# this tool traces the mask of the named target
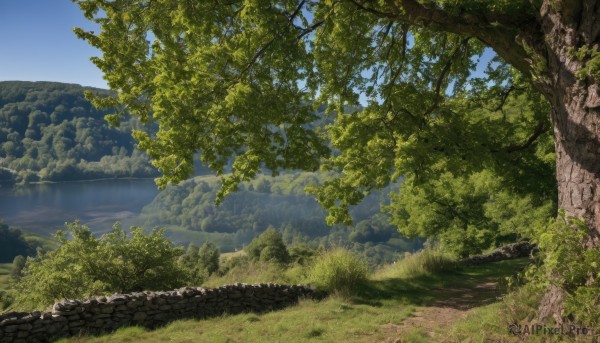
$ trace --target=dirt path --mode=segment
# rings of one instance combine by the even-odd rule
[[[389,337],[385,342],[390,342],[399,343],[404,341],[403,337],[412,330],[419,329],[424,332],[435,342],[443,341],[444,337],[440,336],[439,332],[445,332],[444,328],[450,327],[456,322],[467,317],[474,307],[477,307],[494,302],[501,294],[498,283],[495,279],[488,279],[473,288],[446,288],[435,290],[437,300],[434,301],[431,305],[418,308],[411,316],[403,321],[399,324],[388,324],[384,325],[384,330],[388,331]]]

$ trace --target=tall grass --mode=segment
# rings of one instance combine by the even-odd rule
[[[337,294],[343,297],[349,297],[362,282],[366,281],[368,273],[368,266],[364,260],[349,251],[342,248],[337,249],[323,253],[317,260],[311,269],[309,275],[310,281],[320,289]]]
[[[457,259],[452,254],[448,253],[437,247],[428,247],[416,253],[406,253],[403,258],[393,264],[388,265],[374,273],[373,278],[377,280],[392,278],[413,278],[438,272],[452,269],[457,266]]]

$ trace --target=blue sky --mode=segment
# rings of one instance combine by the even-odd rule
[[[102,78],[102,73],[88,60],[92,56],[98,56],[99,52],[84,41],[78,39],[72,31],[73,27],[81,27],[85,29],[92,29],[94,25],[84,18],[77,5],[68,0],[0,0],[0,81],[13,80],[36,81],[54,81],[78,84],[102,88],[107,88],[106,82]]]

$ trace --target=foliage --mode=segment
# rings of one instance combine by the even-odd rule
[[[387,208],[393,215],[393,223],[397,225],[400,231],[409,237],[418,235],[435,239],[444,249],[462,257],[480,253],[486,249],[500,246],[507,243],[532,237],[534,233],[532,229],[546,222],[555,212],[555,203],[546,196],[534,193],[520,196],[505,186],[501,176],[487,170],[464,176],[456,176],[447,171],[423,184],[415,184],[414,177],[407,178],[399,192],[392,194],[392,204]]]
[[[249,265],[250,261],[249,257],[246,255],[238,255],[224,260],[222,263],[220,263],[219,275],[224,275],[228,274],[233,269],[237,268],[243,270]],[[240,281],[235,281],[238,282]]]
[[[30,256],[35,254],[38,245],[27,240],[24,235],[23,231],[8,226],[0,221],[0,263],[12,262],[15,257],[19,255],[26,256]]]
[[[25,266],[26,262],[26,259],[21,255],[17,255],[13,260],[12,264],[11,277],[15,279],[19,279],[22,275],[22,271]]]
[[[251,260],[259,260],[265,262],[273,262],[283,264],[287,263],[290,259],[290,255],[279,231],[272,227],[270,227],[249,243],[250,244],[244,249]]]
[[[558,217],[550,221],[547,225],[538,227],[538,237],[536,241],[540,248],[540,259],[542,263],[538,266],[532,266],[527,272],[527,276],[539,293],[552,284],[563,290],[566,296],[565,307],[566,313],[580,323],[596,326],[600,323],[600,249],[587,249],[585,244],[590,244],[588,229],[583,220],[568,216],[561,210]]]
[[[549,100],[570,94],[549,79],[566,66],[562,55],[555,64],[547,56],[559,31],[541,22],[540,12],[557,16],[556,25],[571,26],[571,10],[553,1],[465,1],[443,0],[399,1],[233,1],[223,5],[136,1],[76,0],[87,18],[100,25],[101,34],[76,29],[77,35],[102,51],[103,56],[94,60],[115,93],[109,97],[94,97],[95,106],[127,108],[144,121],[156,120],[160,125],[157,134],[133,133],[163,175],[158,181],[160,187],[183,180],[192,174],[194,153],[201,151],[200,159],[219,175],[223,175],[226,163],[233,158],[232,172],[223,178],[217,201],[266,168],[276,175],[283,169],[315,170],[319,165],[333,174],[322,185],[308,189],[328,211],[327,224],[352,223],[350,209],[371,193],[405,178],[407,184],[396,198],[400,203],[419,199],[425,210],[392,205],[390,209],[402,231],[434,236],[462,256],[523,235],[537,236],[526,226],[538,224],[557,210]],[[597,76],[598,47],[586,47],[570,52],[582,61],[566,69],[581,67],[577,76]],[[477,66],[489,45],[507,60],[495,56],[482,76],[475,77]],[[335,119],[320,130],[324,118],[309,110],[309,104],[328,106],[324,114],[334,113]],[[582,39],[571,40],[578,49],[589,36],[574,30]],[[585,111],[583,101],[569,112]],[[484,190],[489,175],[492,191]]]
[[[163,176],[158,180],[159,187],[188,178],[192,172],[195,151],[199,151],[202,162],[221,176],[233,158],[231,173],[224,177],[216,201],[268,168],[275,176],[283,169],[315,170],[319,164],[335,173],[332,179],[312,191],[329,212],[328,223],[351,223],[349,209],[370,193],[406,176],[418,183],[435,178],[441,170],[464,176],[487,169],[503,174],[545,170],[543,177],[520,176],[516,194],[543,192],[529,184],[546,182],[553,168],[530,157],[551,136],[547,101],[524,80],[522,75],[498,57],[491,60],[483,77],[472,77],[486,47],[478,40],[414,23],[394,19],[395,7],[386,2],[372,3],[373,8],[350,1],[278,1],[274,4],[257,1],[233,2],[217,8],[208,4],[171,6],[164,2],[124,1],[76,1],[88,19],[100,24],[102,34],[75,29],[77,35],[102,51],[103,57],[94,59],[115,93],[108,97],[91,96],[96,107],[117,108],[126,107],[143,121],[158,121],[158,133],[134,132],[141,149],[148,152]],[[452,0],[427,3],[447,13],[482,10],[518,18],[530,16],[537,10],[532,4],[520,5],[507,1],[492,5],[484,1],[472,1],[467,5]],[[527,100],[505,112],[503,106],[519,96]],[[313,112],[310,105],[326,107],[325,112]],[[325,117],[331,113],[338,115],[332,121]]]
[[[14,300],[14,298],[11,293],[4,290],[0,290],[0,310],[3,310],[7,308],[13,304]]]
[[[289,247],[290,260],[292,263],[301,265],[305,266],[311,264],[312,262],[319,252],[311,248],[305,244],[296,244]]]
[[[84,90],[92,91],[96,94],[106,96],[111,93],[104,90],[86,88],[76,85],[47,82],[11,82],[0,82],[0,180],[17,182],[78,180],[111,177],[146,177],[156,175],[156,170],[151,167],[147,156],[136,149],[129,132],[134,128],[143,129],[137,120],[131,120],[118,127],[108,127],[103,118],[107,112],[95,109],[84,97]]]
[[[67,238],[67,232],[60,230],[55,236],[60,245],[56,250],[38,255],[34,258],[28,258],[21,278],[16,286],[16,307],[25,308],[47,306],[59,299],[65,298],[70,299],[114,292],[129,292],[136,291],[170,289],[184,285],[187,280],[185,270],[177,266],[177,258],[183,253],[181,249],[174,247],[164,236],[164,230],[154,230],[147,236],[141,228],[132,227],[130,238],[117,222],[111,232],[99,238],[94,237],[89,229],[77,222],[67,224],[68,233],[72,236],[72,240]]]
[[[208,273],[210,275],[214,273],[219,270],[219,261],[220,253],[218,247],[214,243],[210,242],[206,242],[199,250],[199,263],[204,266]]]
[[[219,270],[219,259],[220,255],[218,247],[213,242],[205,242],[202,247],[199,248],[192,243],[189,244],[185,254],[181,255],[178,260],[178,265],[187,272],[187,279],[191,285],[202,285],[209,276]]]
[[[97,107],[119,109],[125,107],[144,121],[159,123],[158,133],[134,132],[141,149],[147,151],[162,174],[158,182],[160,187],[187,179],[192,173],[195,154],[200,151],[200,160],[223,179],[214,200],[221,203],[224,195],[238,189],[265,169],[277,175],[284,169],[314,170],[320,165],[329,172],[325,181],[307,188],[328,211],[327,224],[352,224],[351,209],[371,193],[406,178],[407,187],[402,187],[390,208],[396,224],[404,234],[435,237],[463,256],[527,235],[527,226],[554,213],[557,189],[553,173],[554,156],[547,102],[514,67],[497,57],[489,61],[486,73],[473,77],[487,41],[398,21],[350,1],[280,1],[271,6],[259,1],[233,2],[220,7],[183,5],[171,7],[160,2],[77,1],[87,18],[100,24],[102,34],[75,29],[78,36],[103,51],[103,57],[94,59],[115,93],[108,96],[90,96]],[[505,1],[491,5],[484,1],[430,1],[426,3],[448,13],[488,11],[518,17],[534,14],[535,6]],[[360,243],[388,237],[386,228],[366,224],[356,229],[350,240]],[[194,214],[184,224],[208,231],[219,221],[196,214],[210,212],[205,205]],[[271,185],[262,178],[251,189],[262,195]],[[385,1],[369,5],[394,12]],[[419,200],[424,206],[405,208],[408,201]],[[492,177],[492,189],[484,188],[485,177]],[[536,215],[530,221],[523,214],[531,209]],[[122,119],[123,110],[111,118]],[[442,174],[445,178],[433,186]]]
[[[324,253],[319,257],[313,266],[310,271],[309,277],[312,282],[320,288],[330,292],[335,292],[345,296],[351,295],[361,283],[367,279],[368,269],[367,264],[358,256],[342,248],[338,248]]]
[[[568,51],[570,55],[583,62],[585,62],[584,67],[577,71],[576,76],[583,80],[589,76],[596,80],[600,80],[600,52],[597,46],[593,47],[583,46],[576,51],[572,50]]]
[[[199,257],[199,248],[190,242],[187,249],[185,254],[179,256],[178,263],[179,267],[186,271],[187,277],[186,277],[192,285],[201,285],[205,281],[208,276],[208,272],[205,266],[200,262]]]

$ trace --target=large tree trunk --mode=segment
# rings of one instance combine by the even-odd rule
[[[597,0],[545,2],[540,13],[541,24],[545,35],[544,39],[547,52],[547,80],[540,80],[541,87],[551,103],[556,152],[556,174],[558,186],[558,206],[566,211],[567,215],[583,218],[589,229],[589,235],[586,242],[582,242],[589,249],[600,249],[600,88],[597,81],[590,77],[580,78],[575,75],[582,67],[584,62],[577,59],[569,51],[585,45],[598,49],[600,34],[600,5]],[[550,286],[540,303],[539,314],[541,319],[552,317],[559,323],[563,322],[563,302],[565,297],[562,290],[555,286]]]

